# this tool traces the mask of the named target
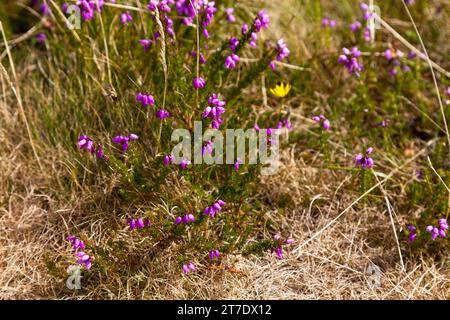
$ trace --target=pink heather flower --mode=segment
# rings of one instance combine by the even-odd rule
[[[277,234],[278,235],[274,235],[273,240],[274,240],[274,244],[275,248],[271,251],[274,252],[274,250],[278,259],[282,259],[283,257],[283,250],[282,246],[285,245],[289,245],[295,242],[294,241],[293,239],[286,239],[284,242],[281,236]]]
[[[234,165],[234,168],[237,173],[239,170],[240,164],[242,164],[242,160],[239,158],[237,158],[237,160]]]
[[[360,21],[356,21],[350,25],[350,30],[354,33],[356,33],[362,26],[361,22]]]
[[[79,239],[72,235],[69,236],[65,239],[72,244],[74,252],[80,249],[83,250],[85,250],[85,245],[83,241]]]
[[[183,264],[182,269],[185,274],[189,274],[187,273],[192,272],[196,271],[196,269],[195,265],[191,262],[190,262],[186,264]]]
[[[91,269],[93,262],[96,259],[92,256],[90,256],[84,252],[80,251],[75,253],[75,256],[78,257],[78,261],[77,261],[79,264],[84,266],[87,270]]]
[[[262,28],[267,29],[269,25],[270,21],[270,18],[265,9],[262,9],[258,14],[254,21],[253,25],[256,31],[256,32],[260,32],[260,31]]]
[[[78,259],[78,263],[82,265],[87,269],[89,270],[92,266],[92,262],[96,259],[92,256],[87,255],[84,251],[85,249],[85,245],[83,241],[79,239],[72,235],[66,238],[66,240],[72,244],[73,250],[75,255]]]
[[[436,227],[434,227],[430,225],[426,227],[426,231],[431,233],[431,237],[433,241],[434,240],[439,236],[439,232],[440,233],[438,228]]]
[[[81,150],[86,150],[90,153],[94,154],[98,159],[103,159],[104,161],[108,161],[108,158],[104,153],[102,145],[94,142],[90,137],[83,135],[81,135],[78,139],[78,145]]]
[[[285,118],[285,119],[280,120],[277,124],[275,128],[278,129],[287,128],[285,129],[291,130],[292,128],[292,126],[289,120],[290,119]]]
[[[193,81],[193,85],[195,89],[200,89],[205,87],[205,80],[203,78],[199,77],[195,77]]]
[[[363,169],[372,168],[374,163],[372,158],[368,156],[373,152],[373,148],[371,147],[366,150],[366,155],[359,154],[355,156],[355,167],[360,167]]]
[[[219,128],[222,123],[221,115],[226,112],[225,111],[225,101],[220,100],[217,94],[214,93],[209,96],[208,101],[209,104],[205,109],[202,114],[203,119],[208,117],[212,119],[211,127],[216,129],[220,129]]]
[[[199,62],[200,64],[204,64],[206,63],[206,59],[202,53],[200,53],[199,56]],[[197,57],[197,53],[195,50],[190,53],[191,57],[197,58],[195,57]]]
[[[208,215],[213,218],[218,212],[222,210],[223,206],[225,206],[226,203],[220,199],[219,199],[210,206],[205,208],[204,211],[204,215]]]
[[[236,49],[239,43],[238,39],[234,37],[231,37],[229,41],[229,46],[230,50],[234,52]]]
[[[438,222],[440,229],[447,230],[449,228],[448,223],[446,218],[442,218],[438,220]]]
[[[127,218],[126,221],[127,224],[129,224],[130,230],[131,231],[135,229],[141,229],[146,227],[150,227],[152,225],[151,221],[147,218],[141,219],[143,218],[133,219]]]
[[[210,260],[215,260],[213,259],[218,258],[220,257],[220,253],[219,250],[212,250],[209,252],[209,256]]]
[[[361,65],[363,64],[358,61],[358,59],[361,55],[361,53],[355,46],[351,51],[347,48],[343,48],[343,54],[339,56],[338,63],[339,63],[345,66],[350,73],[354,74],[358,77],[360,76],[359,72],[362,71],[363,66]]]
[[[394,77],[398,74],[398,69],[396,68],[394,68],[390,70],[390,74],[393,78]]]
[[[279,61],[289,56],[290,52],[290,51],[287,47],[283,39],[279,39],[277,43],[277,51],[278,51],[276,60]]]
[[[318,116],[313,116],[312,119],[315,123],[319,124],[321,123],[324,130],[330,130],[331,126],[330,121],[322,114]]]
[[[417,238],[416,227],[412,225],[407,225],[407,228],[409,231],[408,241],[410,242],[414,242],[416,239]]]
[[[133,20],[133,19],[129,12],[127,11],[123,13],[122,13],[120,17],[120,20],[123,25],[129,25],[127,24]]]
[[[255,131],[258,132],[260,131],[260,128],[258,124],[256,123],[255,122],[254,127]]]
[[[46,37],[45,33],[42,32],[38,34],[36,38],[36,40],[37,42],[42,44],[45,43],[46,39]]]
[[[65,2],[61,5],[61,9],[63,13],[67,14],[67,12],[69,5],[69,4]]]
[[[211,154],[212,154],[213,150],[213,142],[210,140],[208,140],[202,147],[201,152],[203,157],[206,153]]]
[[[322,25],[323,27],[327,27],[334,28],[336,25],[336,20],[330,20],[327,18],[323,18],[322,21]]]
[[[167,110],[163,109],[161,109],[156,111],[156,117],[160,119],[160,120],[164,120],[166,118],[170,116],[170,114]]]
[[[393,53],[391,49],[386,49],[384,53],[385,58],[389,61],[393,59]]]
[[[181,224],[179,223],[187,224],[191,222],[195,222],[195,218],[193,214],[187,214],[182,217],[180,216],[176,217],[174,224],[177,225]]]
[[[186,159],[182,159],[180,163],[180,166],[182,170],[185,170],[191,163],[190,161]]]
[[[417,57],[417,55],[414,51],[410,51],[408,54],[408,59],[413,60]]]
[[[242,36],[243,35],[245,35],[249,30],[249,25],[245,23],[244,23],[241,29]]]
[[[40,11],[43,16],[47,16],[50,15],[51,11],[50,7],[46,4],[48,3],[42,2],[39,8]]]
[[[252,32],[250,38],[249,45],[254,48],[258,47],[257,46],[257,34],[256,32]]]
[[[78,145],[80,148],[80,149],[84,150],[84,149],[90,152],[93,152],[94,147],[94,143],[92,139],[90,137],[83,135],[81,135],[78,140]]]
[[[149,39],[140,39],[139,42],[143,47],[145,52],[147,52],[149,50],[153,43],[153,40]]]
[[[151,0],[147,7],[152,12],[156,10],[157,7],[161,12],[171,12],[171,7],[170,9],[169,4],[173,4],[175,2],[171,1],[161,0],[162,1],[155,0]]]
[[[240,60],[239,56],[238,56],[235,54],[231,54],[229,57],[228,55],[225,61],[225,67],[228,69],[234,69],[236,67],[236,63]]]
[[[446,235],[448,228],[448,223],[446,218],[442,218],[438,220],[438,223],[439,227],[435,227],[431,225],[427,226],[426,229],[427,232],[431,233],[431,237],[433,241],[434,240],[439,236],[442,238],[446,237]]]
[[[116,144],[120,144],[121,145],[124,152],[125,152],[128,150],[129,146],[129,142],[133,140],[137,140],[139,137],[138,135],[134,134],[130,134],[127,136],[120,135],[113,137],[112,142]]]
[[[172,154],[169,154],[164,157],[164,166],[166,166],[166,167],[170,164],[174,164],[175,158]]]
[[[230,22],[235,22],[236,20],[236,19],[233,13],[234,13],[234,8],[228,8],[225,10],[227,17],[227,21]]]
[[[155,103],[154,97],[152,95],[139,92],[136,97],[136,101],[140,103],[141,103],[142,106],[146,107],[152,105],[156,104]]]

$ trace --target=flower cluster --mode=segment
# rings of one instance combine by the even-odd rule
[[[146,107],[152,105],[156,104],[155,103],[154,97],[152,95],[139,92],[136,97],[136,101],[140,103],[141,103],[142,106]]]
[[[140,38],[139,43],[143,46],[144,52],[147,52],[149,50],[153,43],[153,40],[151,39],[141,39]]]
[[[164,120],[164,119],[169,117],[170,115],[170,114],[167,110],[163,109],[161,109],[156,111],[156,117],[160,119],[160,120]]]
[[[209,140],[205,142],[206,143],[202,146],[201,153],[203,157],[206,153],[211,154],[212,154],[213,150],[213,144],[212,140]]]
[[[290,51],[287,47],[283,39],[279,39],[277,42],[277,54],[276,61],[280,61],[285,58],[289,56],[290,52]],[[273,60],[270,64],[271,69],[274,70],[276,66],[274,61]]]
[[[143,218],[133,219],[128,218],[127,217],[126,222],[129,226],[130,230],[131,231],[135,229],[142,229],[146,227],[150,227],[152,225],[151,221],[147,218],[141,219]]]
[[[431,235],[432,240],[434,240],[439,236],[443,238],[446,237],[446,233],[448,229],[448,222],[446,218],[442,218],[438,220],[438,227],[437,227],[430,225],[426,227],[426,231],[432,234]]]
[[[374,163],[372,158],[369,155],[373,152],[373,148],[371,147],[370,147],[366,150],[366,154],[365,155],[359,154],[355,156],[355,167],[360,167],[363,169],[372,168]]]
[[[230,22],[234,22],[236,21],[236,17],[234,15],[234,8],[228,8],[225,10],[227,17],[227,21]]]
[[[234,169],[237,173],[239,171],[240,165],[241,164],[244,162],[239,158],[237,158],[235,163],[234,164]]]
[[[104,0],[78,0],[76,3],[80,9],[81,13],[82,16],[85,21],[89,21],[94,19],[94,16],[95,12],[101,12],[102,8],[104,5]]]
[[[209,256],[210,260],[214,260],[216,258],[218,259],[220,257],[220,253],[219,250],[212,250],[209,252]]]
[[[312,119],[315,123],[320,124],[320,123],[322,124],[322,128],[327,131],[328,130],[330,130],[331,126],[330,121],[322,114],[318,116],[313,116]]]
[[[265,9],[262,9],[258,14],[253,23],[254,28],[256,32],[260,32],[262,28],[267,29],[269,26],[270,20],[270,16],[267,14]]]
[[[362,26],[361,22],[357,20],[354,23],[350,24],[350,30],[354,33],[356,33]]]
[[[282,259],[283,257],[283,249],[282,247],[284,244],[289,245],[293,243],[294,241],[293,239],[289,239],[283,240],[280,235],[276,235],[273,237],[274,241],[274,249],[272,249],[272,252],[276,251],[275,252],[278,259]]]
[[[193,81],[193,85],[195,89],[200,89],[204,88],[206,83],[204,79],[201,77],[195,77]]]
[[[383,54],[386,59],[388,62],[392,63],[393,67],[390,72],[391,77],[392,76],[396,76],[398,74],[398,70],[400,69],[404,72],[408,72],[412,69],[407,65],[402,65],[399,59],[403,58],[406,55],[400,50],[394,50],[390,48],[387,48]]]
[[[138,135],[134,134],[130,134],[127,136],[120,135],[113,137],[112,142],[116,144],[120,144],[121,145],[124,152],[125,152],[128,150],[129,146],[129,142],[133,140],[137,140],[139,137]]]
[[[203,119],[204,118],[208,118],[207,117],[212,119],[211,128],[219,129],[220,126],[223,122],[221,118],[221,114],[225,113],[225,101],[220,100],[217,94],[214,93],[209,96],[208,101],[209,104],[205,109],[202,114]]]
[[[133,19],[129,12],[127,11],[123,13],[122,13],[120,17],[120,20],[123,25],[129,25],[127,24],[133,20]]]
[[[206,59],[204,55],[201,53],[199,53],[199,62],[200,64],[204,64],[206,63]],[[195,50],[190,53],[191,57],[197,57],[197,53]]]
[[[417,231],[416,227],[412,225],[408,225],[407,228],[409,231],[408,241],[410,242],[414,242],[416,240],[417,236]]]
[[[240,60],[239,56],[235,54],[230,54],[232,55],[227,56],[225,62],[225,67],[228,69],[232,69],[236,68],[236,63],[240,61]]]
[[[164,166],[166,166],[166,167],[170,164],[174,164],[175,161],[175,157],[171,154],[169,154],[164,157]]]
[[[185,274],[188,274],[190,272],[194,272],[196,269],[195,265],[191,262],[190,262],[186,264],[183,264],[182,269]]]
[[[362,63],[357,60],[361,56],[361,52],[358,50],[359,49],[355,47],[350,50],[346,48],[343,48],[343,54],[339,56],[338,62],[344,65],[350,73],[354,74],[358,77],[360,76],[359,72],[362,71],[363,65],[362,67]]]
[[[181,224],[179,223],[187,224],[191,222],[195,222],[195,218],[193,214],[187,214],[182,217],[180,216],[176,217],[174,224],[177,225]]]
[[[179,15],[184,17],[182,21],[183,24],[188,26],[193,25],[195,19],[199,14],[199,19],[202,29],[202,33],[205,38],[209,38],[209,33],[207,29],[214,17],[214,15],[217,10],[215,6],[215,2],[206,0],[177,0],[175,6],[177,11]]]
[[[108,162],[108,158],[104,153],[102,145],[94,142],[91,138],[85,135],[81,135],[78,139],[78,145],[81,150],[86,150],[90,153],[95,154],[95,155],[98,159],[102,159]]]
[[[231,37],[229,41],[229,47],[231,51],[235,52],[237,47],[239,43],[239,40],[235,37]]]
[[[222,200],[219,199],[210,206],[205,208],[204,211],[204,215],[209,215],[210,217],[214,217],[218,212],[222,210],[222,208],[226,203]]]
[[[283,119],[276,123],[275,129],[280,129],[285,128],[289,130],[293,129],[292,128],[292,125],[288,118],[284,118],[286,119]]]
[[[79,239],[72,235],[66,238],[66,240],[72,244],[73,250],[75,252],[75,256],[78,258],[77,262],[81,265],[83,265],[88,271],[92,266],[92,264],[95,259],[94,256],[90,256],[84,252],[85,250],[85,245],[83,241]]]
[[[336,20],[331,19],[330,21],[328,18],[323,18],[322,21],[322,25],[323,27],[327,27],[334,28],[336,25]]]

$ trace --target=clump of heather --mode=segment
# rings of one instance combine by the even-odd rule
[[[365,155],[361,154],[357,154],[355,157],[355,167],[359,167],[364,170],[372,168],[374,163],[373,159],[369,156],[372,154],[374,148],[370,147],[366,150]]]
[[[283,259],[283,246],[293,244],[295,240],[291,239],[283,239],[280,235],[276,235],[273,237],[274,247],[271,252],[275,252],[277,258],[279,259]]]
[[[322,113],[321,115],[315,116],[312,117],[312,119],[315,123],[323,125],[322,126],[323,130],[327,131],[330,130],[331,126],[330,122]]]
[[[127,220],[126,221],[129,226],[130,231],[137,229],[143,229],[143,228],[152,226],[152,224],[149,218],[141,218],[133,219],[127,218]]]
[[[113,137],[112,142],[121,146],[124,153],[128,151],[130,141],[136,140],[140,137],[138,135],[134,134],[130,134],[126,136],[120,135]]]
[[[77,259],[77,263],[83,266],[88,270],[91,269],[93,263],[95,259],[96,258],[85,253],[85,245],[83,241],[76,237],[71,235],[66,238],[67,241],[71,243],[73,248],[74,254]]]
[[[359,60],[361,53],[356,47],[354,47],[350,50],[344,47],[342,51],[344,53],[343,54],[339,56],[338,62],[343,65],[345,66],[349,73],[356,75],[358,77],[360,77],[360,72],[362,71],[363,67],[362,63]]]
[[[179,225],[181,223],[186,224],[186,225],[192,222],[196,222],[194,221],[196,220],[194,215],[190,213],[189,213],[182,216],[180,216],[176,217],[174,224],[177,225]]]
[[[218,200],[214,202],[211,206],[206,207],[204,210],[204,215],[208,215],[211,217],[215,217],[216,214],[222,210],[223,206],[225,206],[225,202],[223,200],[219,199]]]
[[[104,152],[102,145],[94,142],[90,137],[85,135],[81,135],[78,139],[78,145],[81,150],[85,150],[95,155],[98,159],[102,159],[106,161],[108,161],[108,156],[105,155]]]
[[[182,270],[184,274],[188,274],[188,273],[196,271],[196,269],[195,265],[191,262],[185,264],[183,264],[182,269]]]

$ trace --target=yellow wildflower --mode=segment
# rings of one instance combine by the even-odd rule
[[[289,92],[291,88],[292,87],[288,84],[281,83],[280,85],[276,85],[275,88],[270,89],[270,92],[277,97],[282,98],[286,96]]]

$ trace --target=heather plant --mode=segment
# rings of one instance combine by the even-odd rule
[[[439,6],[418,1],[401,1],[410,12],[392,1],[376,2],[381,12],[360,1],[347,1],[341,5],[325,1],[239,1],[175,0],[124,1],[92,0],[66,1],[35,0],[27,5],[30,16],[10,12],[9,19],[37,26],[27,39],[9,42],[17,48],[17,57],[0,61],[12,75],[14,62],[29,75],[23,82],[27,85],[26,104],[30,106],[30,142],[21,147],[30,158],[53,158],[39,171],[56,173],[42,180],[38,194],[44,189],[59,206],[47,224],[59,232],[59,240],[45,252],[46,271],[55,279],[65,281],[68,267],[74,264],[83,271],[83,294],[102,297],[119,296],[130,287],[136,298],[143,292],[159,293],[158,284],[173,280],[187,286],[207,275],[207,281],[229,274],[244,278],[234,265],[246,260],[276,268],[313,259],[362,273],[364,267],[350,259],[358,251],[381,250],[384,267],[403,271],[427,257],[440,266],[448,266],[448,221],[450,185],[450,138],[447,125],[450,94],[448,54],[444,48],[446,11]],[[324,249],[307,251],[312,242],[331,243],[346,253],[337,258]],[[256,154],[265,156],[265,161],[253,162],[252,140],[257,142]],[[19,143],[16,126],[4,145]],[[80,14],[80,27],[68,28],[77,10]],[[7,181],[5,190],[13,194],[17,190],[13,181]],[[12,23],[6,29],[7,38],[19,29]],[[9,80],[0,71],[3,91]],[[1,93],[0,101],[14,98],[8,93]],[[338,227],[353,230],[348,238],[343,230],[332,230]],[[57,296],[69,296],[73,292],[62,289]],[[426,38],[430,57],[420,44]],[[412,27],[421,21],[421,34]],[[372,18],[378,27],[369,28]],[[305,30],[292,29],[304,24]],[[232,142],[239,147],[226,148]],[[193,290],[188,296],[197,297]]]

